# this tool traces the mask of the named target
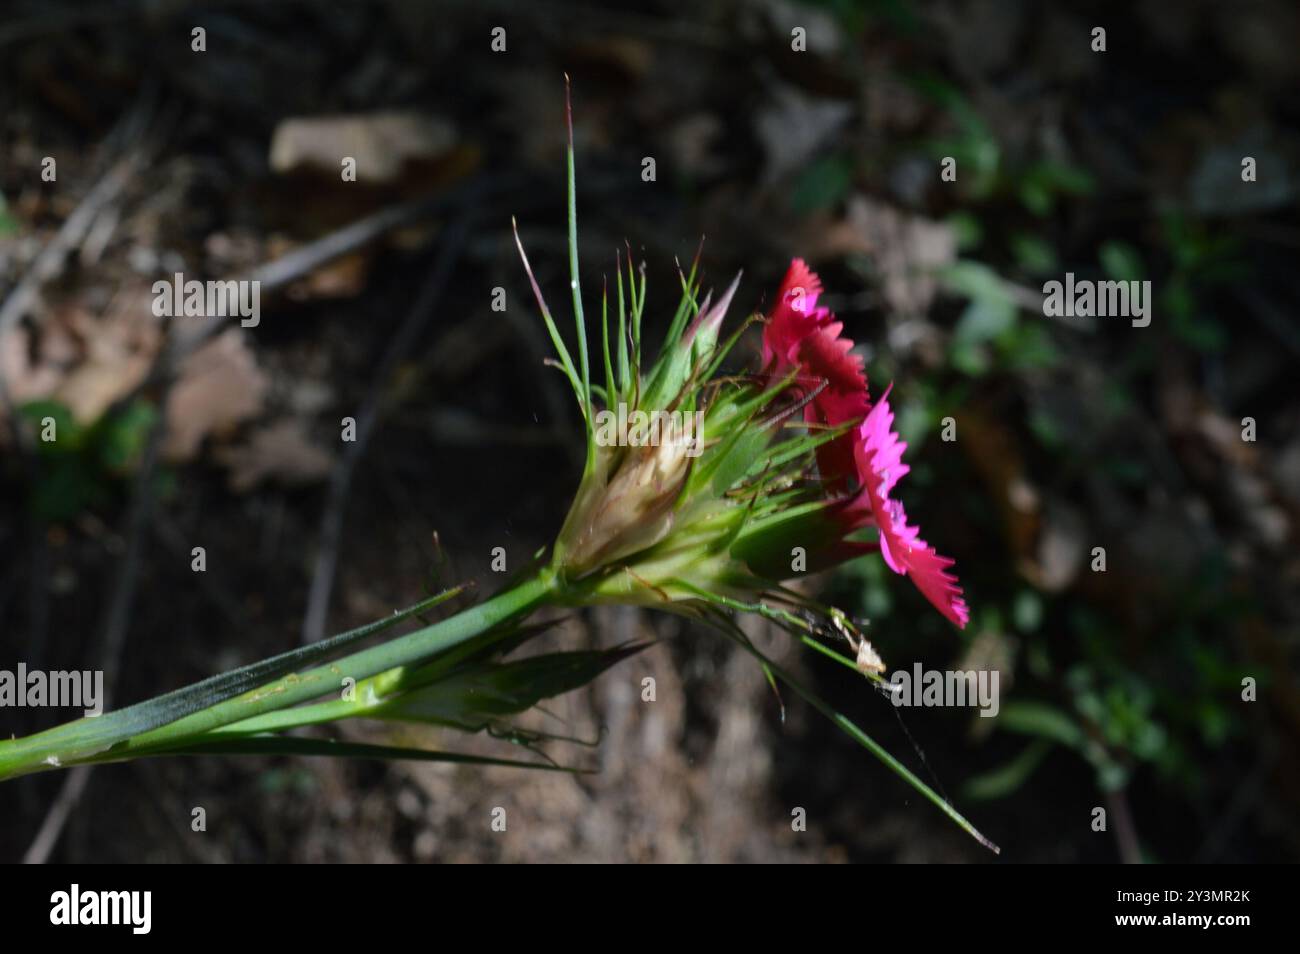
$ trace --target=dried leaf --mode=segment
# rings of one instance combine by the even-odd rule
[[[260,414],[269,380],[258,367],[241,328],[232,328],[201,347],[184,361],[179,378],[169,394],[167,402],[167,436],[163,451],[165,458],[172,461],[193,459],[205,437],[231,430],[240,423]]]
[[[284,173],[305,167],[336,176],[340,174],[344,157],[355,158],[358,179],[368,182],[388,182],[398,178],[404,164],[411,161],[437,159],[447,154],[457,144],[455,129],[443,119],[418,113],[393,112],[368,115],[350,115],[314,118],[293,118],[282,121],[275,130],[270,151],[270,165],[275,172]]]
[[[909,215],[883,203],[856,195],[848,204],[847,222],[862,241],[862,250],[871,255],[882,276],[884,297],[894,312],[908,316],[924,315],[934,298],[938,287],[937,271],[955,262],[957,249],[955,233],[947,224]]]
[[[221,449],[216,455],[220,463],[229,469],[229,486],[236,492],[248,491],[266,479],[292,486],[311,483],[323,478],[331,471],[332,459],[330,455],[309,441],[302,420],[295,418],[283,418],[256,430],[245,443]]]

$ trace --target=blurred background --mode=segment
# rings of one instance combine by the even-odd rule
[[[960,633],[874,558],[817,581],[827,600],[871,619],[870,639],[892,668],[998,668],[1002,710],[895,709],[852,674],[755,625],[754,636],[964,811],[1014,862],[1295,861],[1300,854],[1300,685],[1296,679],[1300,584],[1300,219],[1297,215],[1300,9],[1286,1],[1068,4],[899,0],[632,4],[618,11],[582,2],[9,2],[0,25],[0,553],[0,668],[103,669],[114,704],[128,703],[380,616],[452,581],[493,589],[492,547],[518,566],[555,534],[580,472],[579,430],[512,244],[512,214],[552,303],[564,302],[563,73],[573,78],[582,268],[592,301],[626,241],[649,272],[648,312],[664,325],[677,295],[676,267],[699,248],[707,285],[723,286],[744,267],[733,315],[767,308],[792,255],[809,259],[879,391],[890,382],[913,467],[902,496],[928,540],[955,559],[974,617]],[[591,777],[467,767],[277,759],[177,759],[34,777],[0,787],[0,858],[72,861],[989,861],[993,858],[834,727],[792,698],[785,713],[751,660],[705,628],[621,608],[567,618],[547,642],[575,648],[651,637],[656,645],[535,717],[598,746],[552,749],[561,762],[599,766]],[[1043,317],[1042,284],[1065,276],[1152,281],[1152,324]],[[261,280],[260,323],[154,317],[151,286],[175,275]],[[0,709],[0,732],[23,735],[75,712]],[[58,442],[15,441],[47,416],[58,422]],[[442,744],[509,756],[505,743],[477,737]],[[509,832],[488,830],[494,806],[508,808]],[[357,419],[358,441],[340,441],[341,418]],[[193,807],[206,809],[207,833],[190,831]],[[357,159],[357,181],[342,181],[342,155]],[[1107,832],[1092,831],[1093,808],[1107,809]],[[756,332],[736,362],[757,360]]]

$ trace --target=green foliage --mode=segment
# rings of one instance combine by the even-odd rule
[[[1186,213],[1175,210],[1165,213],[1162,220],[1163,236],[1172,265],[1171,272],[1165,280],[1161,303],[1170,320],[1173,331],[1182,342],[1202,352],[1220,352],[1226,343],[1227,333],[1221,322],[1207,311],[1203,304],[1205,297],[1217,288],[1243,281],[1251,274],[1248,264],[1242,259],[1239,240]]]
[[[1057,273],[1060,269],[1060,262],[1054,246],[1047,240],[1031,232],[1014,232],[1008,241],[1014,258],[1020,268],[1031,276],[1040,277]]]
[[[1013,794],[1025,784],[1042,763],[1051,750],[1051,744],[1042,739],[1036,739],[1027,746],[1014,758],[1005,764],[967,781],[963,788],[963,793],[966,797],[977,800],[990,800],[1004,798]]]
[[[0,192],[0,238],[6,237],[15,234],[19,228],[19,224],[9,211],[4,195]]]
[[[40,463],[40,479],[31,490],[31,506],[39,519],[48,522],[66,520],[88,508],[100,506],[110,500],[120,479],[135,468],[159,414],[151,403],[138,399],[116,414],[109,414],[88,427],[78,423],[67,407],[56,401],[46,400],[27,402],[19,410],[35,439],[33,446]]]
[[[1146,268],[1139,251],[1129,243],[1119,240],[1106,240],[1099,248],[1098,257],[1104,273],[1108,279],[1116,281],[1140,281],[1146,276]]]
[[[1002,184],[1002,150],[991,129],[957,87],[934,75],[919,75],[907,78],[919,92],[943,106],[949,114],[954,131],[951,135],[931,139],[921,144],[922,151],[936,161],[951,157],[957,161],[959,189],[972,201],[982,201],[994,195]]]
[[[852,186],[854,166],[851,158],[845,153],[836,153],[819,159],[810,164],[795,180],[792,186],[790,197],[791,206],[799,213],[808,214],[828,209],[838,204],[847,196]]]
[[[954,367],[972,377],[982,377],[997,369],[1021,370],[1050,366],[1056,362],[1058,356],[1042,323],[1018,321],[1019,308],[1006,282],[989,266],[975,261],[961,260],[943,270],[939,277],[946,291],[955,296],[969,300],[952,334],[949,356]]]
[[[489,661],[458,668],[428,684],[409,689],[366,709],[362,714],[388,720],[435,723],[470,731],[480,731],[499,724],[501,719],[524,712],[543,700],[560,695],[588,684],[613,665],[644,648],[644,643],[602,651],[596,650],[550,653],[510,662]]]
[[[1018,195],[1023,205],[1034,215],[1044,217],[1054,212],[1061,197],[1087,196],[1095,190],[1095,184],[1091,175],[1078,167],[1065,163],[1048,160],[1040,160],[1029,165],[1016,176]]]

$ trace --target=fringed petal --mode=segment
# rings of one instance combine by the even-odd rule
[[[764,331],[763,346],[763,367],[774,367],[778,373],[789,370],[795,363],[795,354],[800,343],[807,335],[831,321],[832,317],[828,311],[815,307],[822,290],[821,281],[802,259],[794,259],[791,264],[781,285]]]
[[[875,522],[879,529],[881,556],[895,573],[908,575],[924,596],[950,621],[962,628],[969,622],[969,611],[956,577],[948,571],[955,561],[939,554],[920,537],[919,528],[909,525],[901,502],[890,499],[889,494],[898,480],[911,469],[901,461],[907,446],[892,429],[894,417],[885,394],[867,416],[858,432],[857,459],[860,480],[870,499]]]

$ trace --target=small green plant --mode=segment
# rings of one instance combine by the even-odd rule
[[[108,414],[89,425],[78,422],[66,406],[52,399],[27,402],[20,409],[20,415],[37,437],[34,447],[40,461],[41,479],[32,489],[31,506],[39,519],[46,522],[66,520],[89,507],[101,505],[114,494],[116,482],[131,470],[140,457],[158,414],[153,405],[143,400],[136,400],[116,413]]]

